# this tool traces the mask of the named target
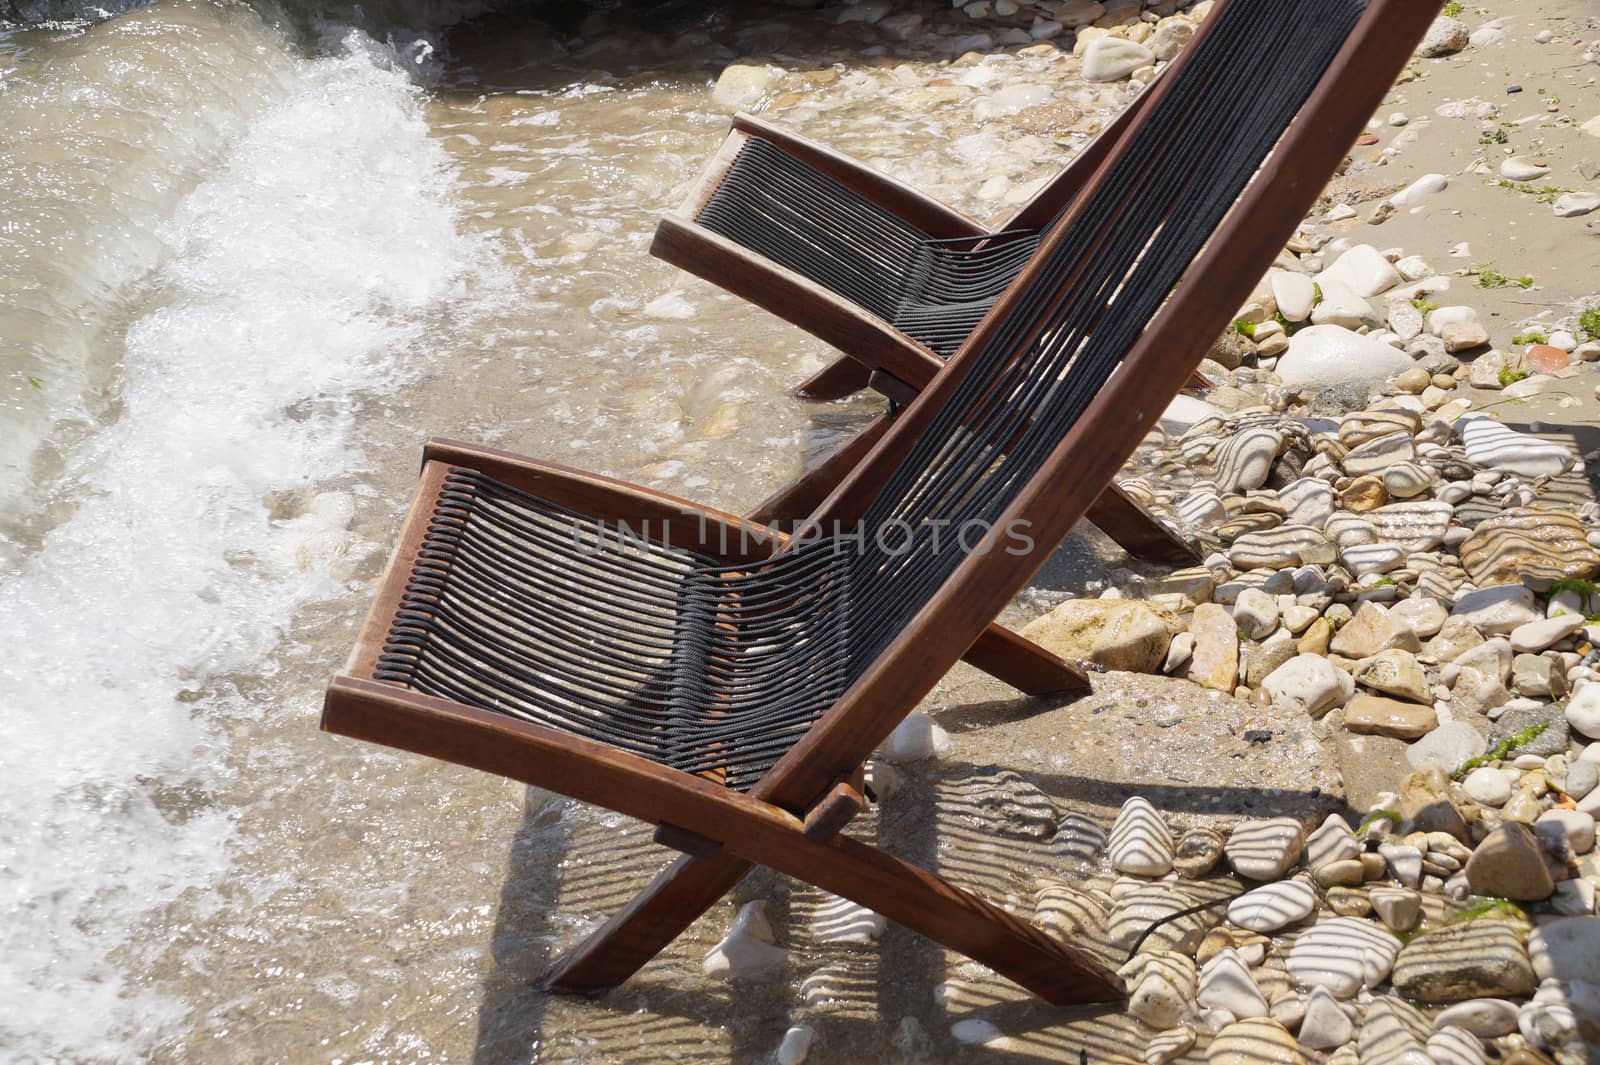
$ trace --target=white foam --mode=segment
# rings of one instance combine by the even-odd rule
[[[229,866],[230,815],[205,798],[224,783],[225,720],[272,711],[229,684],[230,675],[268,673],[282,633],[298,610],[338,592],[349,545],[349,498],[337,490],[359,458],[352,409],[362,395],[394,386],[421,338],[427,312],[455,295],[475,251],[458,234],[444,154],[427,135],[414,88],[352,39],[339,57],[295,61],[286,96],[260,113],[222,167],[183,200],[165,232],[175,252],[159,273],[160,298],[128,331],[120,372],[121,417],[67,458],[74,511],[0,590],[0,698],[9,728],[0,748],[0,925],[0,1055],[135,1060],[186,1010],[143,983],[140,961],[160,949],[161,907],[185,890],[215,886]],[[281,519],[285,497],[298,500],[299,517]]]

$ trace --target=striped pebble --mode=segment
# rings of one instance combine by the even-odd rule
[[[1336,497],[1332,487],[1325,482],[1315,478],[1303,477],[1280,490],[1279,497],[1291,521],[1320,529],[1334,513]]]
[[[1463,1028],[1454,1026],[1446,1026],[1440,1028],[1427,1038],[1426,1053],[1435,1065],[1486,1065],[1487,1059],[1482,1039]]]
[[[1116,898],[1107,923],[1107,934],[1113,945],[1123,950],[1130,950],[1151,927],[1195,904],[1198,899],[1166,882],[1138,884]],[[1139,946],[1141,951],[1174,950],[1192,955],[1205,935],[1206,923],[1205,914],[1190,914],[1155,927]]]
[[[1201,969],[1198,992],[1195,1000],[1202,1009],[1223,1009],[1239,1019],[1266,1016],[1269,1011],[1268,1004],[1246,965],[1232,948],[1225,948],[1213,956]]]
[[[1035,900],[1035,921],[1047,932],[1060,941],[1072,942],[1088,935],[1097,935],[1106,927],[1109,913],[1113,905],[1111,898],[1105,892],[1082,889],[1054,878],[1041,878]]]
[[[1513,508],[1480,522],[1459,548],[1461,562],[1478,586],[1521,583],[1525,580],[1545,583],[1563,578],[1587,579],[1600,574],[1600,556],[1587,542],[1582,524],[1570,514],[1533,508]]]
[[[1340,556],[1343,564],[1357,579],[1370,574],[1385,574],[1400,568],[1405,564],[1406,554],[1399,545],[1381,540],[1374,543],[1348,546],[1341,549]]]
[[[1197,989],[1197,977],[1195,963],[1184,954],[1168,951],[1140,953],[1118,970],[1128,989],[1127,1013],[1153,1028],[1162,1029],[1174,1027],[1188,1014]]]
[[[1223,491],[1245,491],[1258,488],[1265,484],[1273,462],[1284,445],[1284,437],[1274,429],[1253,428],[1236,432],[1225,440],[1214,456],[1217,483]]]
[[[1553,476],[1564,472],[1576,462],[1576,455],[1563,445],[1513,430],[1485,415],[1472,413],[1463,417],[1456,423],[1463,439],[1468,460],[1478,467],[1504,471],[1527,477]]]
[[[1345,447],[1353,449],[1367,442],[1399,432],[1411,437],[1421,429],[1421,416],[1415,412],[1400,410],[1355,411],[1341,419],[1338,430],[1338,439]]]
[[[1375,527],[1379,538],[1397,543],[1409,554],[1433,550],[1441,545],[1455,511],[1450,504],[1437,501],[1412,501],[1387,505],[1366,513],[1363,517]]]
[[[1362,850],[1361,844],[1344,819],[1337,814],[1330,814],[1320,826],[1306,839],[1306,865],[1313,870],[1332,863],[1356,858]]]
[[[1188,1052],[1195,1044],[1196,1036],[1192,1027],[1180,1026],[1159,1033],[1147,1042],[1143,1055],[1146,1065],[1168,1065]]]
[[[1342,465],[1346,473],[1353,477],[1370,474],[1378,475],[1397,463],[1413,461],[1415,457],[1415,448],[1410,435],[1403,432],[1396,432],[1366,442],[1350,451],[1343,459]]]
[[[1278,1022],[1265,1018],[1252,1018],[1225,1025],[1207,1048],[1207,1065],[1305,1065],[1305,1059],[1294,1037]]]
[[[1375,542],[1381,538],[1377,526],[1362,516],[1346,513],[1338,513],[1325,522],[1324,532],[1340,548],[1352,547]]]
[[[1304,832],[1298,821],[1292,818],[1271,818],[1273,819],[1243,821],[1233,828],[1225,848],[1225,854],[1235,871],[1246,878],[1260,881],[1275,880],[1298,862],[1304,847]]]
[[[1428,491],[1436,479],[1431,471],[1415,462],[1400,462],[1383,471],[1382,480],[1385,488],[1391,498],[1410,500]]]
[[[1212,527],[1226,520],[1227,512],[1222,500],[1215,491],[1198,487],[1188,493],[1176,503],[1175,512],[1181,524],[1188,527]]]
[[[1265,569],[1281,570],[1302,565],[1330,565],[1337,557],[1337,548],[1321,533],[1307,524],[1289,523],[1267,530],[1244,533],[1235,540],[1227,552],[1230,563],[1240,570]]]
[[[1051,843],[1051,852],[1076,867],[1086,867],[1096,865],[1105,850],[1108,840],[1107,832],[1099,823],[1080,813],[1070,812],[1063,817]]]
[[[1376,923],[1352,917],[1336,917],[1319,922],[1299,937],[1291,949],[1286,964],[1289,973],[1305,988],[1325,987],[1339,999],[1351,998],[1364,986],[1369,988],[1377,986],[1390,972],[1400,948],[1399,940]]]
[[[1163,876],[1172,869],[1173,839],[1165,822],[1158,811],[1142,796],[1133,796],[1123,804],[1113,824],[1108,841],[1108,852],[1115,870],[1129,875],[1155,877]]]
[[[1421,1013],[1404,1001],[1393,996],[1381,996],[1369,1005],[1357,1038],[1360,1065],[1434,1065],[1424,1046],[1431,1025]]]
[[[1272,932],[1303,920],[1317,909],[1318,897],[1315,889],[1300,879],[1267,884],[1235,898],[1227,908],[1227,919],[1237,926],[1259,932]]]

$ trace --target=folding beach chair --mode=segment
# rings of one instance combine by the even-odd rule
[[[660,220],[650,252],[762,307],[839,348],[845,354],[794,391],[805,399],[836,399],[870,385],[902,404],[923,388],[1019,274],[1052,224],[1059,222],[1089,177],[1138,118],[1151,95],[1148,87],[1065,168],[1001,224],[992,228],[830,149],[741,112],[680,211]],[[1111,482],[1085,517],[1137,558],[1186,565],[1201,561],[1195,547]],[[829,493],[887,429],[888,416],[879,418],[749,515],[756,522],[783,524],[802,518]]]
[[[1115,1001],[1124,994],[1115,976],[1092,957],[932,874],[839,833],[862,804],[862,763],[960,657],[1034,692],[1082,685],[1072,666],[991,625],[1139,442],[1303,216],[1419,41],[1439,4],[1399,0],[1226,0],[1205,40],[1157,88],[1137,125],[1093,176],[1024,272],[931,384],[814,513],[808,534],[785,539],[732,515],[553,464],[436,441],[427,448],[419,492],[346,672],[329,685],[324,728],[515,778],[661,826],[657,838],[684,851],[636,900],[563,960],[550,978],[557,990],[597,990],[623,982],[760,863],[852,900],[985,964],[1051,1002]]]

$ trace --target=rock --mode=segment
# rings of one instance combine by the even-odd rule
[[[1389,608],[1389,616],[1408,625],[1420,640],[1439,635],[1447,621],[1448,615],[1444,606],[1438,600],[1418,594]],[[1431,660],[1423,656],[1422,661]],[[1427,652],[1427,644],[1422,651]]]
[[[1600,917],[1566,917],[1543,923],[1534,929],[1529,938],[1528,949],[1535,975],[1542,980],[1557,979],[1570,986],[1576,983],[1600,986]]]
[[[1563,843],[1573,855],[1586,854],[1594,848],[1596,837],[1595,820],[1593,816],[1580,810],[1551,809],[1540,814],[1533,827],[1537,839]]]
[[[1361,844],[1344,819],[1336,814],[1329,814],[1322,824],[1306,839],[1306,866],[1313,870],[1328,864],[1355,858],[1362,852]]]
[[[1082,78],[1090,82],[1109,82],[1123,79],[1138,69],[1154,62],[1155,56],[1151,50],[1143,46],[1121,38],[1107,36],[1095,38],[1083,52]]]
[[[1407,300],[1393,300],[1388,305],[1386,313],[1388,328],[1403,340],[1410,340],[1420,335],[1424,328],[1424,319],[1421,311]]]
[[[1456,1027],[1481,1038],[1493,1038],[1511,1033],[1516,1030],[1517,1005],[1504,999],[1490,998],[1475,998],[1456,1003],[1435,1016],[1436,1028]]]
[[[1550,168],[1545,163],[1520,155],[1512,155],[1501,162],[1499,169],[1500,176],[1508,180],[1520,182],[1529,182],[1549,174]]]
[[[1285,967],[1302,987],[1325,988],[1337,999],[1350,999],[1364,987],[1375,988],[1387,977],[1400,949],[1400,943],[1392,934],[1374,922],[1350,917],[1335,917],[1321,921],[1300,935],[1289,952]]]
[[[1402,702],[1395,700],[1363,694],[1354,697],[1345,708],[1345,726],[1349,731],[1359,734],[1372,734],[1407,740],[1417,739],[1434,730],[1438,725],[1437,716],[1431,705]]]
[[[1454,54],[1467,46],[1470,36],[1470,31],[1466,25],[1457,19],[1440,14],[1429,27],[1416,51],[1417,55],[1426,58],[1438,58]]]
[[[1160,924],[1151,931],[1152,925],[1177,915],[1198,901],[1186,892],[1174,889],[1173,883],[1163,881],[1140,885],[1119,895],[1114,902],[1104,934],[1111,944],[1126,952],[1149,931],[1141,946],[1142,953],[1169,950],[1192,955],[1201,942],[1206,929],[1206,921],[1198,914],[1191,914]]]
[[[1396,991],[1412,1000],[1430,1004],[1450,1003],[1484,997],[1517,996],[1530,994],[1538,983],[1514,924],[1493,916],[1450,923],[1414,937],[1400,952],[1394,966],[1392,980]]]
[[[1368,1006],[1357,1039],[1357,1058],[1361,1065],[1434,1065],[1425,1052],[1424,1040],[1430,1031],[1427,1019],[1411,1005],[1390,994],[1375,998]]]
[[[1564,578],[1586,579],[1600,574],[1600,555],[1587,541],[1582,523],[1569,513],[1527,507],[1511,508],[1479,523],[1459,548],[1461,562],[1475,582],[1481,586],[1514,584],[1528,582],[1540,587]]]
[[[1246,533],[1237,537],[1228,551],[1228,561],[1240,570],[1263,569],[1281,570],[1303,565],[1325,565],[1337,560],[1337,549],[1323,534],[1311,526],[1292,522],[1269,529]]]
[[[1231,866],[1242,877],[1260,881],[1275,880],[1299,861],[1304,845],[1304,832],[1299,822],[1292,818],[1281,817],[1262,820],[1249,820],[1241,822],[1232,830],[1224,849]]]
[[[1372,305],[1343,282],[1331,279],[1321,284],[1322,300],[1313,308],[1311,320],[1314,325],[1333,325],[1355,330],[1375,324],[1378,317]]]
[[[1476,630],[1490,634],[1509,633],[1519,626],[1540,617],[1534,606],[1534,596],[1531,590],[1517,585],[1485,588],[1458,596],[1451,612],[1452,620],[1459,619],[1473,626]]]
[[[1465,351],[1486,345],[1489,341],[1487,331],[1481,323],[1475,319],[1470,321],[1449,323],[1438,332],[1447,352],[1454,353]]]
[[[1182,434],[1198,423],[1212,417],[1222,418],[1226,414],[1219,408],[1196,398],[1180,394],[1169,402],[1159,420],[1160,426],[1169,433],[1175,436]]]
[[[1187,631],[1174,636],[1162,666],[1162,673],[1170,675],[1174,674],[1191,660],[1195,644],[1195,637]]]
[[[727,66],[719,76],[712,92],[712,99],[720,105],[733,110],[753,110],[770,93],[784,72],[778,68],[769,66],[736,65]]]
[[[1070,812],[1063,817],[1051,842],[1051,853],[1063,858],[1080,870],[1088,870],[1097,864],[1108,843],[1108,833],[1099,823],[1080,813]]]
[[[1237,626],[1249,639],[1258,640],[1270,634],[1277,628],[1279,620],[1279,607],[1276,599],[1258,589],[1248,588],[1241,592],[1233,607],[1233,618]]]
[[[1195,1044],[1196,1035],[1192,1027],[1180,1026],[1157,1033],[1146,1045],[1143,1057],[1146,1065],[1167,1065],[1185,1055]]]
[[[1538,653],[1581,631],[1584,625],[1584,616],[1579,614],[1565,614],[1524,623],[1510,632],[1510,639],[1513,650],[1526,653]]]
[[[1394,380],[1395,386],[1400,392],[1412,395],[1421,395],[1432,383],[1432,376],[1427,370],[1420,367],[1414,367],[1399,374]],[[1400,305],[1409,307],[1408,303]]]
[[[1197,976],[1194,962],[1185,955],[1169,951],[1140,952],[1117,972],[1125,981],[1129,995],[1126,1012],[1152,1027],[1159,1029],[1171,1028],[1181,1022],[1190,1013],[1190,1004],[1196,994]]]
[[[1272,294],[1280,312],[1289,323],[1305,322],[1310,316],[1315,300],[1315,288],[1313,280],[1305,274],[1283,270],[1269,271],[1268,279]]]
[[[1390,467],[1383,472],[1382,478],[1386,491],[1391,498],[1402,499],[1412,499],[1428,491],[1434,484],[1434,476],[1430,471],[1414,462],[1401,462]]]
[[[1405,207],[1414,206],[1428,197],[1444,190],[1448,185],[1448,178],[1445,174],[1431,173],[1418,178],[1404,189],[1390,197],[1388,202],[1397,207]]]
[[[1535,836],[1525,825],[1507,822],[1493,831],[1478,845],[1465,867],[1468,885],[1475,894],[1492,895],[1520,901],[1538,901],[1548,898],[1554,890],[1554,882],[1544,862]],[[1494,994],[1498,992],[1480,992],[1484,994]]]
[[[1409,844],[1389,843],[1380,845],[1379,852],[1391,874],[1405,886],[1414,887],[1420,883],[1422,872],[1423,851]]]
[[[1078,599],[1062,603],[1049,613],[1028,624],[1021,632],[1024,637],[1065,658],[1091,661],[1107,669],[1146,673],[1157,671],[1164,660],[1177,624],[1173,616],[1138,600]]]
[[[1206,1065],[1305,1065],[1305,1060],[1293,1036],[1277,1021],[1266,1018],[1251,1018],[1228,1024],[1220,1030],[1207,1049]]]
[[[1323,656],[1311,654],[1299,654],[1274,670],[1263,679],[1261,686],[1275,702],[1298,707],[1311,717],[1317,718],[1348,700],[1354,691],[1354,682],[1349,674],[1335,667]]]
[[[1190,628],[1196,642],[1188,671],[1188,679],[1204,687],[1231,694],[1237,685],[1239,657],[1237,628],[1226,608],[1214,603],[1205,603],[1195,608]]]
[[[1551,374],[1567,368],[1570,364],[1570,357],[1566,351],[1548,344],[1533,344],[1523,354],[1524,365],[1533,373]]]
[[[1600,682],[1590,682],[1578,688],[1577,692],[1570,698],[1565,707],[1565,717],[1571,728],[1582,735],[1591,739],[1600,739]]]
[[[1396,464],[1410,461],[1416,457],[1413,441],[1410,435],[1404,432],[1395,432],[1365,442],[1348,452],[1341,463],[1345,471],[1353,477],[1368,475],[1380,475]]]
[[[1458,840],[1467,840],[1467,832],[1464,819],[1452,800],[1450,778],[1445,770],[1429,769],[1412,773],[1402,784],[1399,795],[1401,815],[1411,823],[1413,831],[1446,833]]]
[[[1137,876],[1158,877],[1172,870],[1173,844],[1170,832],[1160,814],[1148,801],[1139,796],[1132,796],[1122,805],[1108,837],[1108,853],[1115,871]]]
[[[1185,832],[1178,842],[1173,863],[1180,876],[1190,879],[1198,879],[1207,876],[1222,857],[1225,842],[1222,834],[1215,829],[1207,827],[1195,827]]]
[[[1163,20],[1152,35],[1145,43],[1158,61],[1169,61],[1175,58],[1192,37],[1195,31],[1194,24],[1182,18],[1169,18]]]
[[[1283,435],[1272,429],[1258,427],[1240,429],[1228,437],[1216,454],[1217,483],[1222,491],[1240,493],[1261,487],[1265,483],[1273,462],[1285,442]]]
[[[1302,389],[1353,389],[1369,387],[1408,369],[1412,362],[1405,353],[1336,325],[1313,325],[1297,332],[1290,340],[1288,351],[1280,358],[1276,371],[1283,384]]]
[[[1442,724],[1414,743],[1406,752],[1407,762],[1416,770],[1440,770],[1452,772],[1468,759],[1482,754],[1486,748],[1484,737],[1469,724],[1462,721],[1451,721]]]
[[[1354,672],[1355,682],[1367,688],[1419,703],[1430,703],[1431,698],[1423,669],[1413,654],[1397,649],[1388,649],[1377,653],[1364,661]],[[1388,707],[1376,707],[1366,702],[1364,712],[1379,715],[1391,715],[1400,712]],[[1437,722],[1429,722],[1426,731]],[[1379,700],[1386,703],[1394,700]],[[1347,711],[1347,725],[1350,716]],[[1405,736],[1409,739],[1417,736]]]
[[[1415,928],[1421,919],[1421,896],[1415,891],[1405,887],[1375,886],[1367,894],[1374,911],[1388,928],[1397,932],[1408,932]]]
[[[814,1029],[805,1025],[798,1025],[788,1028],[774,1056],[775,1065],[801,1065],[807,1058],[815,1037]]]
[[[1214,342],[1206,354],[1206,358],[1230,370],[1237,369],[1247,358],[1255,353],[1255,344],[1230,325],[1227,330]]]
[[[1309,625],[1296,644],[1297,653],[1323,656],[1328,653],[1334,632],[1333,623],[1326,618],[1318,618]],[[1351,685],[1353,691],[1353,679]]]
[[[1462,783],[1463,788],[1474,801],[1486,806],[1499,807],[1510,799],[1515,785],[1520,779],[1522,774],[1519,770],[1482,766],[1469,773]]]
[[[1267,1016],[1269,1011],[1267,1002],[1247,968],[1233,949],[1226,947],[1206,962],[1200,972],[1199,985],[1196,1001],[1201,1008],[1225,1010],[1240,1019]]]
[[[1371,244],[1357,244],[1347,249],[1329,266],[1316,276],[1316,282],[1325,288],[1330,281],[1344,284],[1361,297],[1369,297],[1381,294],[1401,283],[1401,278],[1393,265]]]
[[[754,900],[740,907],[729,934],[708,953],[701,967],[707,975],[731,979],[740,979],[760,976],[784,967],[788,960],[788,952],[773,945],[773,932],[767,915],[765,900]]]
[[[1041,877],[1035,903],[1034,919],[1046,933],[1061,941],[1072,942],[1087,935],[1098,935],[1107,927],[1112,901],[1106,893],[1081,889],[1063,881]]]
[[[1316,530],[1321,528],[1334,511],[1335,496],[1332,488],[1325,482],[1315,478],[1303,477],[1282,488],[1278,493],[1278,498],[1287,511],[1288,524],[1304,525]]]
[[[1235,898],[1227,908],[1228,919],[1236,926],[1258,932],[1273,932],[1303,920],[1317,911],[1318,899],[1315,889],[1303,880],[1297,879],[1266,884]]]
[[[918,761],[936,756],[948,747],[948,736],[945,730],[936,724],[923,712],[916,711],[906,717],[893,731],[883,747],[883,755],[889,762],[904,763]]]
[[[1339,494],[1341,506],[1346,510],[1356,513],[1366,513],[1381,507],[1388,501],[1388,495],[1381,478],[1372,476],[1355,477]]]
[[[1330,1050],[1343,1046],[1350,1041],[1354,1033],[1354,1026],[1349,1016],[1325,987],[1315,987],[1307,999],[1305,1013],[1298,1031],[1298,1039],[1301,1044],[1315,1050]]]
[[[1570,192],[1559,195],[1552,203],[1552,211],[1558,217],[1578,217],[1600,209],[1600,194],[1583,192]]]
[[[1513,752],[1513,756],[1530,755],[1545,758],[1566,752],[1570,741],[1568,724],[1561,707],[1551,706],[1508,710],[1497,719],[1487,742],[1491,748],[1542,725],[1544,729],[1536,736],[1519,744]]]
[[[856,903],[824,892],[812,920],[811,931],[813,942],[867,946],[877,942],[886,927],[886,918]]]
[[[1296,656],[1296,640],[1286,632],[1278,630],[1263,642],[1250,642],[1241,646],[1240,680],[1245,685],[1253,689],[1260,687],[1266,677]]]
[[[1407,554],[1398,545],[1385,542],[1355,544],[1342,549],[1340,557],[1345,567],[1357,578],[1373,577],[1402,568]]]
[[[1398,649],[1413,652],[1420,651],[1421,645],[1415,633],[1401,620],[1392,618],[1380,604],[1364,602],[1352,619],[1339,629],[1330,646],[1332,652],[1354,659],[1368,658],[1383,650]]]
[[[1484,414],[1472,413],[1462,416],[1455,425],[1465,445],[1468,460],[1478,466],[1507,472],[1530,478],[1559,475],[1574,465],[1575,455],[1564,446],[1513,430]]]

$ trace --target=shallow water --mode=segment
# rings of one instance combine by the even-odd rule
[[[580,465],[737,510],[750,508],[878,408],[871,398],[818,407],[783,395],[829,357],[822,344],[645,255],[654,219],[679,203],[728,123],[708,89],[727,61],[753,55],[787,69],[770,98],[770,114],[979,214],[991,213],[1069,157],[1113,100],[1081,90],[1040,89],[1055,123],[988,122],[1018,109],[987,100],[1004,65],[1048,85],[1054,59],[1005,57],[957,66],[956,32],[910,42],[785,9],[672,5],[552,27],[523,12],[447,28],[445,5],[288,12],[221,0],[162,0],[110,17],[55,3],[0,8],[31,20],[0,25],[0,362],[0,635],[0,700],[13,727],[0,752],[0,1059],[81,1061],[529,1060],[539,1056],[539,1013],[525,986],[552,952],[625,897],[630,883],[572,846],[644,847],[614,820],[491,778],[318,734],[319,691],[348,649],[409,490],[424,435],[451,435]],[[669,1035],[616,1005],[577,1015],[621,1042],[567,1045],[558,1060],[614,1060],[621,1046],[742,1060],[771,1050],[732,1038],[721,1012]]]

